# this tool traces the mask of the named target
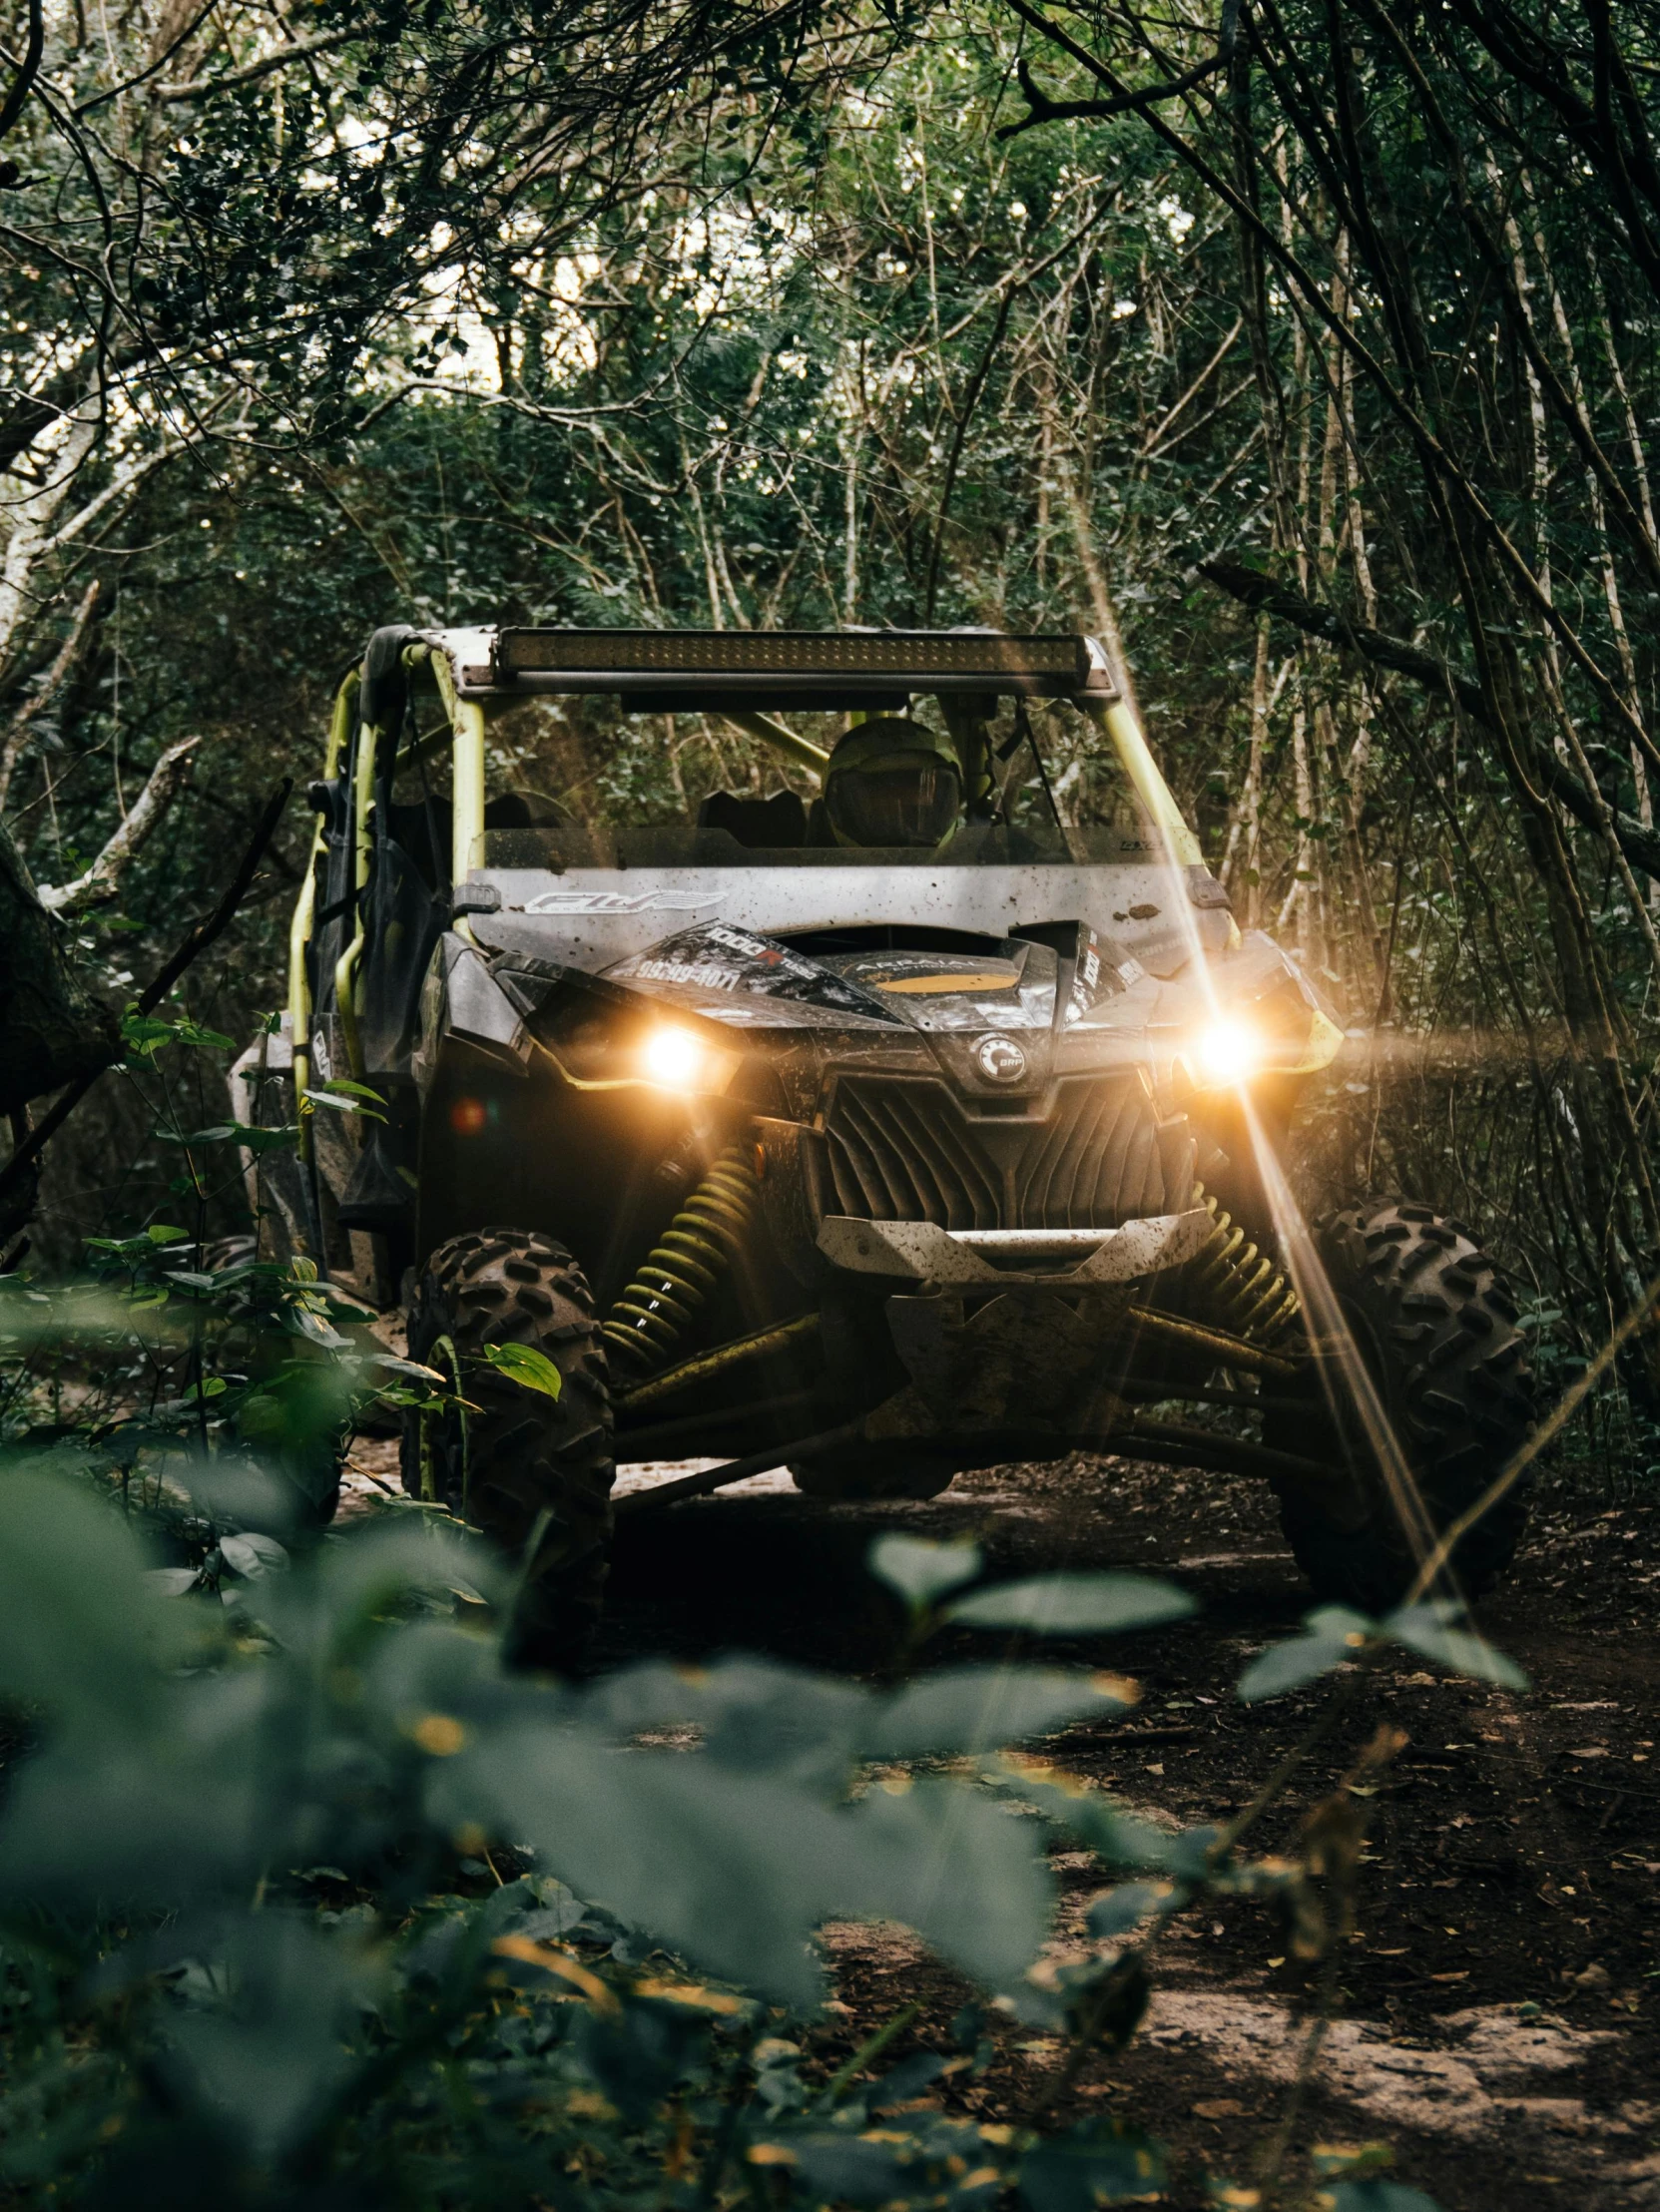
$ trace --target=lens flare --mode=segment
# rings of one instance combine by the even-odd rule
[[[702,1042],[692,1033],[683,1029],[664,1027],[653,1032],[646,1042],[642,1056],[645,1072],[651,1080],[667,1087],[681,1088],[692,1084],[703,1069],[707,1055]]]
[[[1217,1084],[1237,1084],[1245,1082],[1256,1072],[1262,1057],[1262,1041],[1253,1029],[1239,1020],[1225,1017],[1209,1025],[1197,1040],[1197,1056],[1201,1072],[1207,1081]]]
[[[1266,1046],[1252,1039],[1250,1065],[1215,1074],[1208,1040],[1228,1037],[1237,1042],[1243,1026],[1225,1012],[1225,1000],[1212,973],[1211,955],[1201,936],[1201,915],[1188,896],[1189,869],[1201,856],[1165,791],[1162,804],[1145,810],[1145,792],[1127,760],[1126,773],[1142,799],[1145,811],[1149,813],[1149,833],[1158,850],[1166,884],[1166,907],[1180,931],[1212,1021],[1191,1046],[1191,1063],[1198,1079],[1238,1085],[1246,1133],[1275,1227],[1280,1252],[1303,1306],[1309,1335],[1324,1351],[1320,1382],[1330,1397],[1342,1392],[1343,1410],[1364,1426],[1391,1510],[1396,1514],[1417,1559],[1423,1563],[1431,1555],[1435,1527],[1403,1445],[1316,1250],[1309,1222],[1285,1179],[1276,1146],[1258,1117],[1247,1078],[1260,1066]],[[1431,1594],[1460,1596],[1455,1567],[1443,1566]],[[1095,715],[1117,747],[1119,742],[1100,711]]]

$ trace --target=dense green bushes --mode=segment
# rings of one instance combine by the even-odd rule
[[[430,1385],[405,1363],[354,1348],[316,1284],[243,1264],[215,1275],[158,1235],[103,1247],[103,1278],[51,1302],[11,1278],[0,1317],[14,1352],[11,1446],[0,1470],[0,1688],[15,1736],[0,1790],[0,2188],[21,2202],[241,2206],[826,2203],[988,2206],[1017,2191],[1030,2212],[1062,2212],[1146,2193],[1162,2172],[1159,2148],[1107,2119],[1051,2133],[1040,2122],[1087,2052],[1134,2034],[1160,1930],[1204,1899],[1258,1900],[1312,1962],[1348,1929],[1363,1813],[1345,1785],[1322,1809],[1300,1861],[1244,1857],[1246,1818],[1172,1835],[1006,1747],[1125,1711],[1136,1686],[1080,1666],[921,1663],[935,1629],[1078,1637],[1181,1620],[1192,1602],[1165,1582],[1111,1573],[986,1586],[974,1546],[884,1537],[871,1558],[894,1601],[899,1674],[880,1690],[740,1656],[694,1671],[652,1662],[583,1684],[515,1676],[501,1662],[514,1570],[432,1508],[401,1502],[327,1537],[294,1470],[328,1458],[341,1423],[376,1388],[411,1398]],[[996,2006],[1065,2038],[1068,2055],[1036,2111],[990,2126],[953,2116],[937,2093],[989,2052],[972,2006],[946,2044],[872,2080],[881,2037],[825,2080],[799,2041],[827,1988],[817,1932],[847,1918],[902,1922]],[[1241,1696],[1281,1695],[1393,1640],[1454,1669],[1515,1681],[1513,1668],[1427,1606],[1378,1624],[1330,1608],[1247,1671]],[[1050,1954],[1054,1890],[1045,1854],[1058,1843],[1093,1854],[1103,1883],[1082,1940]],[[85,1406],[94,1366],[126,1379],[125,1401],[77,1421],[60,1367],[53,1423],[48,1364],[68,1361]],[[1339,2206],[1410,2212],[1425,2201],[1372,2179],[1341,2183]],[[133,1370],[177,1382],[140,1407]]]

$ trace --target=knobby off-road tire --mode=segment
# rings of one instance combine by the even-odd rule
[[[461,1414],[426,1415],[429,1476],[436,1498],[494,1539],[524,1576],[509,1643],[518,1663],[565,1668],[577,1660],[601,1613],[612,1532],[613,1427],[604,1345],[586,1277],[565,1249],[549,1238],[500,1228],[456,1237],[431,1255],[407,1323],[409,1356],[451,1378],[448,1339],[462,1368],[462,1393],[477,1410],[467,1412],[464,1449]],[[564,1385],[557,1400],[512,1382],[480,1357],[483,1347],[510,1343],[534,1347],[557,1366]],[[401,1468],[406,1492],[422,1494],[421,1415],[406,1413]],[[543,1512],[550,1516],[528,1564],[524,1553]]]
[[[1282,1522],[1291,1548],[1320,1597],[1379,1615],[1404,1599],[1416,1572],[1426,1533],[1437,1536],[1478,1497],[1528,1436],[1534,1416],[1533,1382],[1513,1304],[1497,1269],[1464,1228],[1415,1203],[1375,1201],[1340,1212],[1316,1228],[1316,1247],[1414,1481],[1420,1505],[1417,1538],[1400,1508],[1336,1362],[1328,1369],[1341,1411],[1335,1419],[1314,1367],[1302,1386],[1307,1408],[1266,1418],[1265,1441],[1278,1448],[1352,1468],[1363,1492],[1367,1516],[1359,1527],[1340,1527],[1305,1490],[1281,1495]],[[1529,1512],[1525,1475],[1460,1541],[1451,1561],[1459,1589],[1472,1597],[1489,1587],[1510,1563]]]

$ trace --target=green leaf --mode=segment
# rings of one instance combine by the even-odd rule
[[[148,1570],[144,1577],[147,1586],[160,1596],[171,1597],[183,1595],[196,1588],[201,1580],[198,1570],[190,1567],[174,1567]]]
[[[271,1127],[244,1124],[232,1121],[193,1132],[163,1132],[171,1141],[187,1144],[234,1144],[259,1156],[269,1153],[295,1149],[299,1134],[299,1124]]]
[[[392,1373],[405,1375],[440,1385],[447,1385],[448,1379],[438,1371],[424,1365],[389,1354],[376,1354],[369,1356],[368,1364],[384,1369]]]
[[[273,1537],[257,1533],[243,1533],[225,1536],[219,1545],[222,1556],[231,1570],[248,1579],[258,1579],[270,1574],[286,1571],[290,1564],[288,1552],[282,1544]]]
[[[945,1608],[945,1619],[968,1626],[1027,1630],[1038,1634],[1082,1634],[1139,1628],[1186,1617],[1196,1610],[1195,1600],[1168,1582],[1129,1573],[1085,1573],[1061,1572],[977,1591]]]
[[[370,1101],[376,1106],[384,1106],[386,1102],[384,1095],[372,1087],[342,1077],[330,1077],[326,1091]]]
[[[887,1535],[876,1540],[868,1553],[868,1569],[914,1607],[925,1607],[942,1593],[974,1578],[981,1570],[980,1548],[971,1542],[936,1542],[900,1535]]]
[[[378,1099],[378,1094],[368,1091],[362,1086],[335,1084],[325,1089],[307,1088],[302,1095],[303,1103],[312,1106],[321,1105],[337,1111],[358,1114],[367,1119],[384,1122],[387,1117],[367,1103],[367,1099]],[[362,1093],[361,1096],[348,1095],[352,1092]]]
[[[905,2145],[888,2140],[867,2140],[857,2135],[829,2130],[811,2133],[793,2133],[756,2145],[763,2155],[759,2163],[787,2163],[799,2176],[809,2200],[815,2203],[878,2206],[905,2195]]]
[[[860,1734],[859,1753],[871,1760],[901,1760],[928,1755],[987,1751],[1053,1733],[1077,1720],[1111,1717],[1129,1709],[1131,1684],[1084,1670],[966,1666],[932,1672],[876,1706]]]
[[[122,1038],[129,1054],[151,1060],[164,1044],[175,1042],[215,1050],[234,1050],[234,1039],[204,1027],[185,1016],[175,1019],[141,1013],[130,1007],[121,1017]]]
[[[708,2018],[695,2010],[670,2003],[637,2000],[624,2003],[617,2014],[608,2016],[586,2007],[578,2017],[574,2041],[577,2058],[605,2096],[635,2125],[643,2123],[668,2092],[696,2065],[708,2043]]]
[[[480,1356],[491,1367],[522,1387],[558,1399],[562,1391],[562,1377],[555,1363],[537,1348],[515,1343],[480,1347]]]
[[[153,1564],[125,1523],[81,1482],[14,1466],[0,1485],[0,1691],[91,1727],[121,1732],[150,1707],[171,1642],[186,1630],[142,1571]]]
[[[1162,2150],[1138,2129],[1117,2119],[1091,2119],[1027,2152],[1019,2164],[1019,2192],[1032,2212],[1094,2212],[1098,2206],[1154,2195],[1165,2186],[1166,2166]]]
[[[271,1911],[226,1923],[222,1955],[211,1955],[213,2002],[190,2010],[175,2007],[164,2028],[183,2073],[206,2108],[229,2121],[258,2159],[270,2159],[316,2115],[329,2092],[348,2076],[352,2063],[346,2036],[384,1971],[373,1953],[340,1933],[328,1935],[298,1915]]]
[[[1121,1809],[1111,1799],[1075,1778],[1012,1763],[992,1763],[982,1770],[982,1781],[1028,1806],[1053,1827],[1067,1832],[1111,1866],[1162,1871],[1169,1866],[1180,1839]]]
[[[1459,1674],[1522,1692],[1530,1687],[1529,1678],[1515,1663],[1474,1632],[1449,1625],[1446,1606],[1431,1602],[1399,1608],[1381,1623],[1381,1634]]]
[[[1436,2202],[1421,2191],[1387,2179],[1369,2178],[1364,2180],[1340,2183],[1331,2193],[1328,2200],[1333,2212],[1441,2212]]]
[[[531,1844],[541,1864],[578,1892],[709,1968],[786,2003],[812,2004],[822,1995],[820,1966],[808,1938],[830,1919],[894,1921],[910,1927],[967,1976],[994,1990],[1017,1989],[1045,1938],[1054,1885],[1039,1855],[1042,1837],[966,1784],[938,1779],[874,1789],[853,1805],[830,1803],[818,1792],[698,1754],[615,1748],[614,1741],[549,1727],[540,1713],[431,1764],[428,1815],[449,1834],[469,1823]]]
[[[350,1350],[350,1340],[332,1327],[322,1315],[303,1305],[297,1305],[288,1309],[288,1317],[295,1334],[322,1349],[333,1352]]]
[[[1270,1649],[1254,1660],[1238,1680],[1237,1694],[1242,1702],[1254,1702],[1286,1694],[1324,1676],[1346,1660],[1351,1660],[1378,1632],[1378,1624],[1368,1617],[1343,1606],[1328,1606],[1308,1614],[1303,1636]]]
[[[983,1795],[956,1781],[930,1777],[894,1795],[879,1786],[837,1819],[845,1822],[843,1856],[827,1881],[823,1917],[896,1921],[908,1927],[980,1986],[999,1992],[1019,1990],[1048,1931],[1054,1896],[1052,1879],[1039,1854],[1039,1838]]]
[[[1132,1883],[1122,1885],[1097,1897],[1088,1908],[1086,1919],[1090,1934],[1100,1941],[1114,1940],[1137,1927],[1152,1914],[1167,1911],[1184,1901],[1187,1894],[1171,1884]]]

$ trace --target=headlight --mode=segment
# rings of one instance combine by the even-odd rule
[[[1259,1032],[1247,1023],[1233,1018],[1224,1018],[1211,1023],[1197,1038],[1195,1055],[1198,1071],[1203,1081],[1219,1087],[1243,1084],[1257,1072],[1264,1060],[1264,1041]]]
[[[705,1075],[714,1056],[701,1040],[689,1030],[672,1026],[663,1026],[649,1033],[641,1050],[641,1069],[648,1079],[667,1088],[683,1089],[693,1086]]]
[[[574,1018],[549,1024],[535,1035],[540,1052],[565,1084],[580,1093],[669,1092],[686,1101],[726,1093],[742,1063],[742,1051],[727,1048],[721,1034],[703,1035],[690,1023],[671,1018],[667,1007],[655,1012],[642,1005],[636,1012],[611,1008],[578,1010]]]

